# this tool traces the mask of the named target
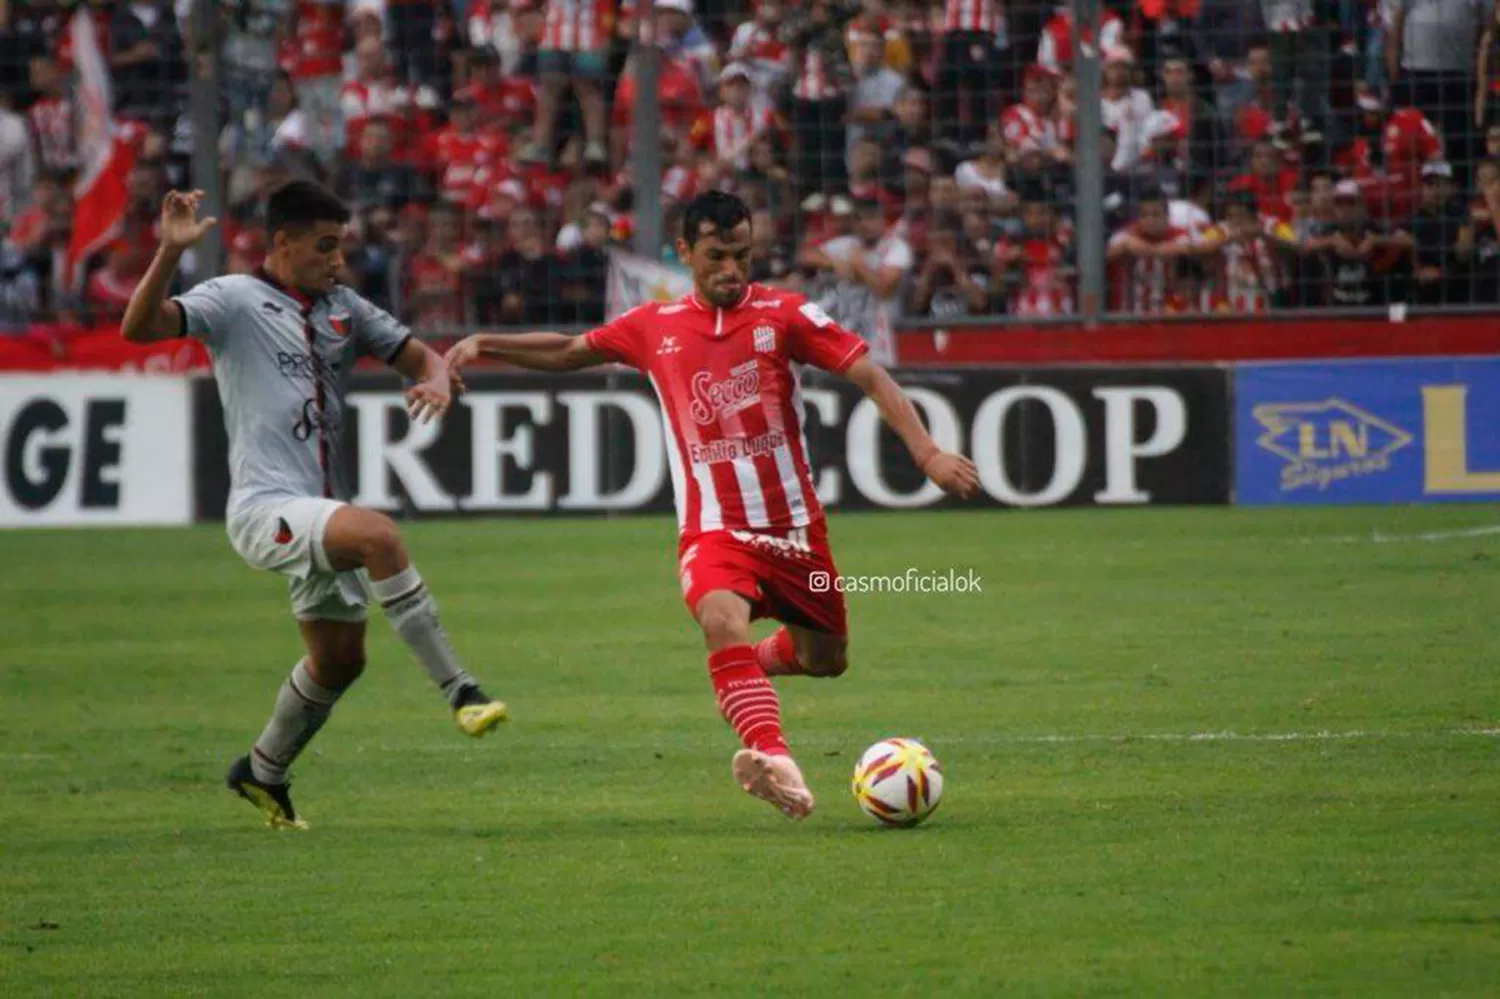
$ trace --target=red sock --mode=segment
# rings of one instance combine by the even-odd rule
[[[774,689],[756,659],[756,653],[747,643],[724,648],[709,655],[708,666],[720,711],[746,747],[773,755],[786,755],[788,750],[782,733],[778,699]]]
[[[793,671],[787,667],[795,667],[797,663],[795,648],[792,638],[786,627],[780,627],[774,634],[760,641],[755,647],[756,658],[762,669],[769,675],[782,675]]]

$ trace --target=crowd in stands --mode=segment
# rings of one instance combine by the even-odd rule
[[[1071,5],[1027,0],[654,0],[650,16],[659,62],[664,232],[675,233],[675,205],[711,186],[736,191],[754,208],[754,278],[803,289],[864,324],[996,314],[1033,319],[1077,312],[1076,156],[1099,155],[1103,174],[1109,308],[1135,314],[1262,313],[1281,308],[1500,303],[1500,59],[1491,58],[1500,6],[1495,0],[1108,0],[1096,38],[1082,33],[1103,59],[1102,134],[1080,136]],[[266,248],[257,216],[264,193],[287,178],[308,175],[333,185],[356,211],[346,247],[348,284],[420,326],[586,324],[602,319],[609,249],[633,241],[632,116],[638,97],[631,47],[642,32],[633,0],[219,0],[217,39],[196,39],[195,0],[88,1],[113,79],[114,113],[136,151],[121,234],[73,275],[63,266],[77,169],[75,68],[66,28],[76,2],[0,1],[0,317],[118,313],[150,258],[161,194],[192,179],[192,88],[217,75],[226,214],[220,229],[230,271],[253,269]]]

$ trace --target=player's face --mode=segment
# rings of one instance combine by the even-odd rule
[[[276,235],[277,249],[294,286],[305,293],[320,295],[332,291],[344,266],[343,247],[344,225],[330,221],[321,221],[303,230],[281,230]]]
[[[746,287],[752,247],[752,229],[748,219],[725,233],[705,223],[695,243],[690,248],[683,239],[678,242],[679,256],[686,261],[693,275],[696,292],[700,298],[720,308],[728,308],[737,304],[743,295]]]

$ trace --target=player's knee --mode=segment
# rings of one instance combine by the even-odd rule
[[[699,615],[699,623],[709,647],[715,649],[746,643],[748,639],[748,627],[743,615],[737,614],[726,608],[712,608],[704,608]]]
[[[335,690],[343,689],[353,684],[363,673],[366,663],[363,652],[343,652],[337,655],[320,658],[314,656],[309,662],[308,672],[319,685]]]
[[[811,651],[802,664],[806,674],[810,676],[831,678],[843,675],[848,670],[847,647],[841,646],[821,646]]]
[[[401,535],[394,522],[383,515],[375,515],[362,533],[361,542],[361,550],[367,565],[372,562],[386,563],[397,562],[404,562],[405,556]]]

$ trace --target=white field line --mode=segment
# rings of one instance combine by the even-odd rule
[[[1317,544],[1326,543],[1349,544],[1371,543],[1378,544],[1405,543],[1429,543],[1495,535],[1500,535],[1500,524],[1478,527],[1404,534],[1387,534],[1377,531],[1364,535],[1330,535],[1306,537],[1294,539],[1297,544]]]

